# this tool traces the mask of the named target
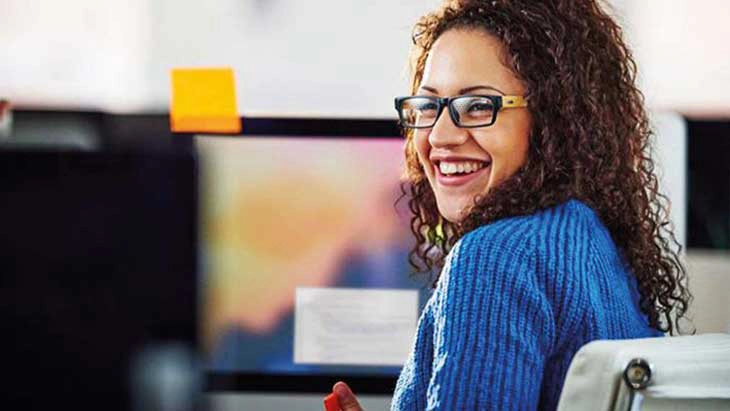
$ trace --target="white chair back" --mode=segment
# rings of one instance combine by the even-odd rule
[[[589,410],[603,411],[662,410],[730,410],[730,334],[707,334],[697,336],[665,337],[628,340],[594,341],[581,348],[571,363],[558,406],[558,411]]]

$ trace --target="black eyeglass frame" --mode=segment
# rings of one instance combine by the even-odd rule
[[[448,107],[449,115],[454,124],[461,128],[474,128],[492,126],[496,121],[498,112],[504,108],[514,108],[527,107],[527,102],[523,96],[509,95],[486,95],[471,94],[451,97],[421,96],[402,96],[394,98],[395,108],[398,114],[401,126],[405,128],[416,129],[432,128],[438,120],[444,108]],[[492,117],[489,123],[467,126],[462,126],[455,108],[452,101],[462,98],[488,98],[492,103]],[[437,113],[434,119],[433,124],[425,126],[413,126],[407,125],[403,117],[402,109],[403,105],[408,99],[423,99],[425,98],[434,101],[437,105]]]

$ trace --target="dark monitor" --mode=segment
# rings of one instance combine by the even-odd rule
[[[73,408],[130,409],[135,386],[155,362],[187,357],[195,348],[197,339],[196,277],[197,255],[197,204],[196,159],[189,154],[42,151],[0,151],[0,321],[3,361],[2,409],[29,409],[41,404]]]

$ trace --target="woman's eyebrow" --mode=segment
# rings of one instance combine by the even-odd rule
[[[467,87],[458,91],[458,94],[464,94],[480,89],[493,90],[503,95],[507,94],[500,90],[495,87],[487,85],[476,85],[474,86]],[[419,88],[428,91],[435,94],[439,94],[437,89],[429,86],[422,86]]]

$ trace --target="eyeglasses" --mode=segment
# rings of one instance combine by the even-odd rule
[[[402,126],[408,128],[429,128],[434,126],[443,109],[448,106],[448,112],[455,125],[464,128],[470,128],[490,126],[496,121],[497,113],[502,109],[506,108],[527,107],[527,103],[523,96],[479,95],[462,95],[454,97],[416,96],[395,97],[395,106]]]

